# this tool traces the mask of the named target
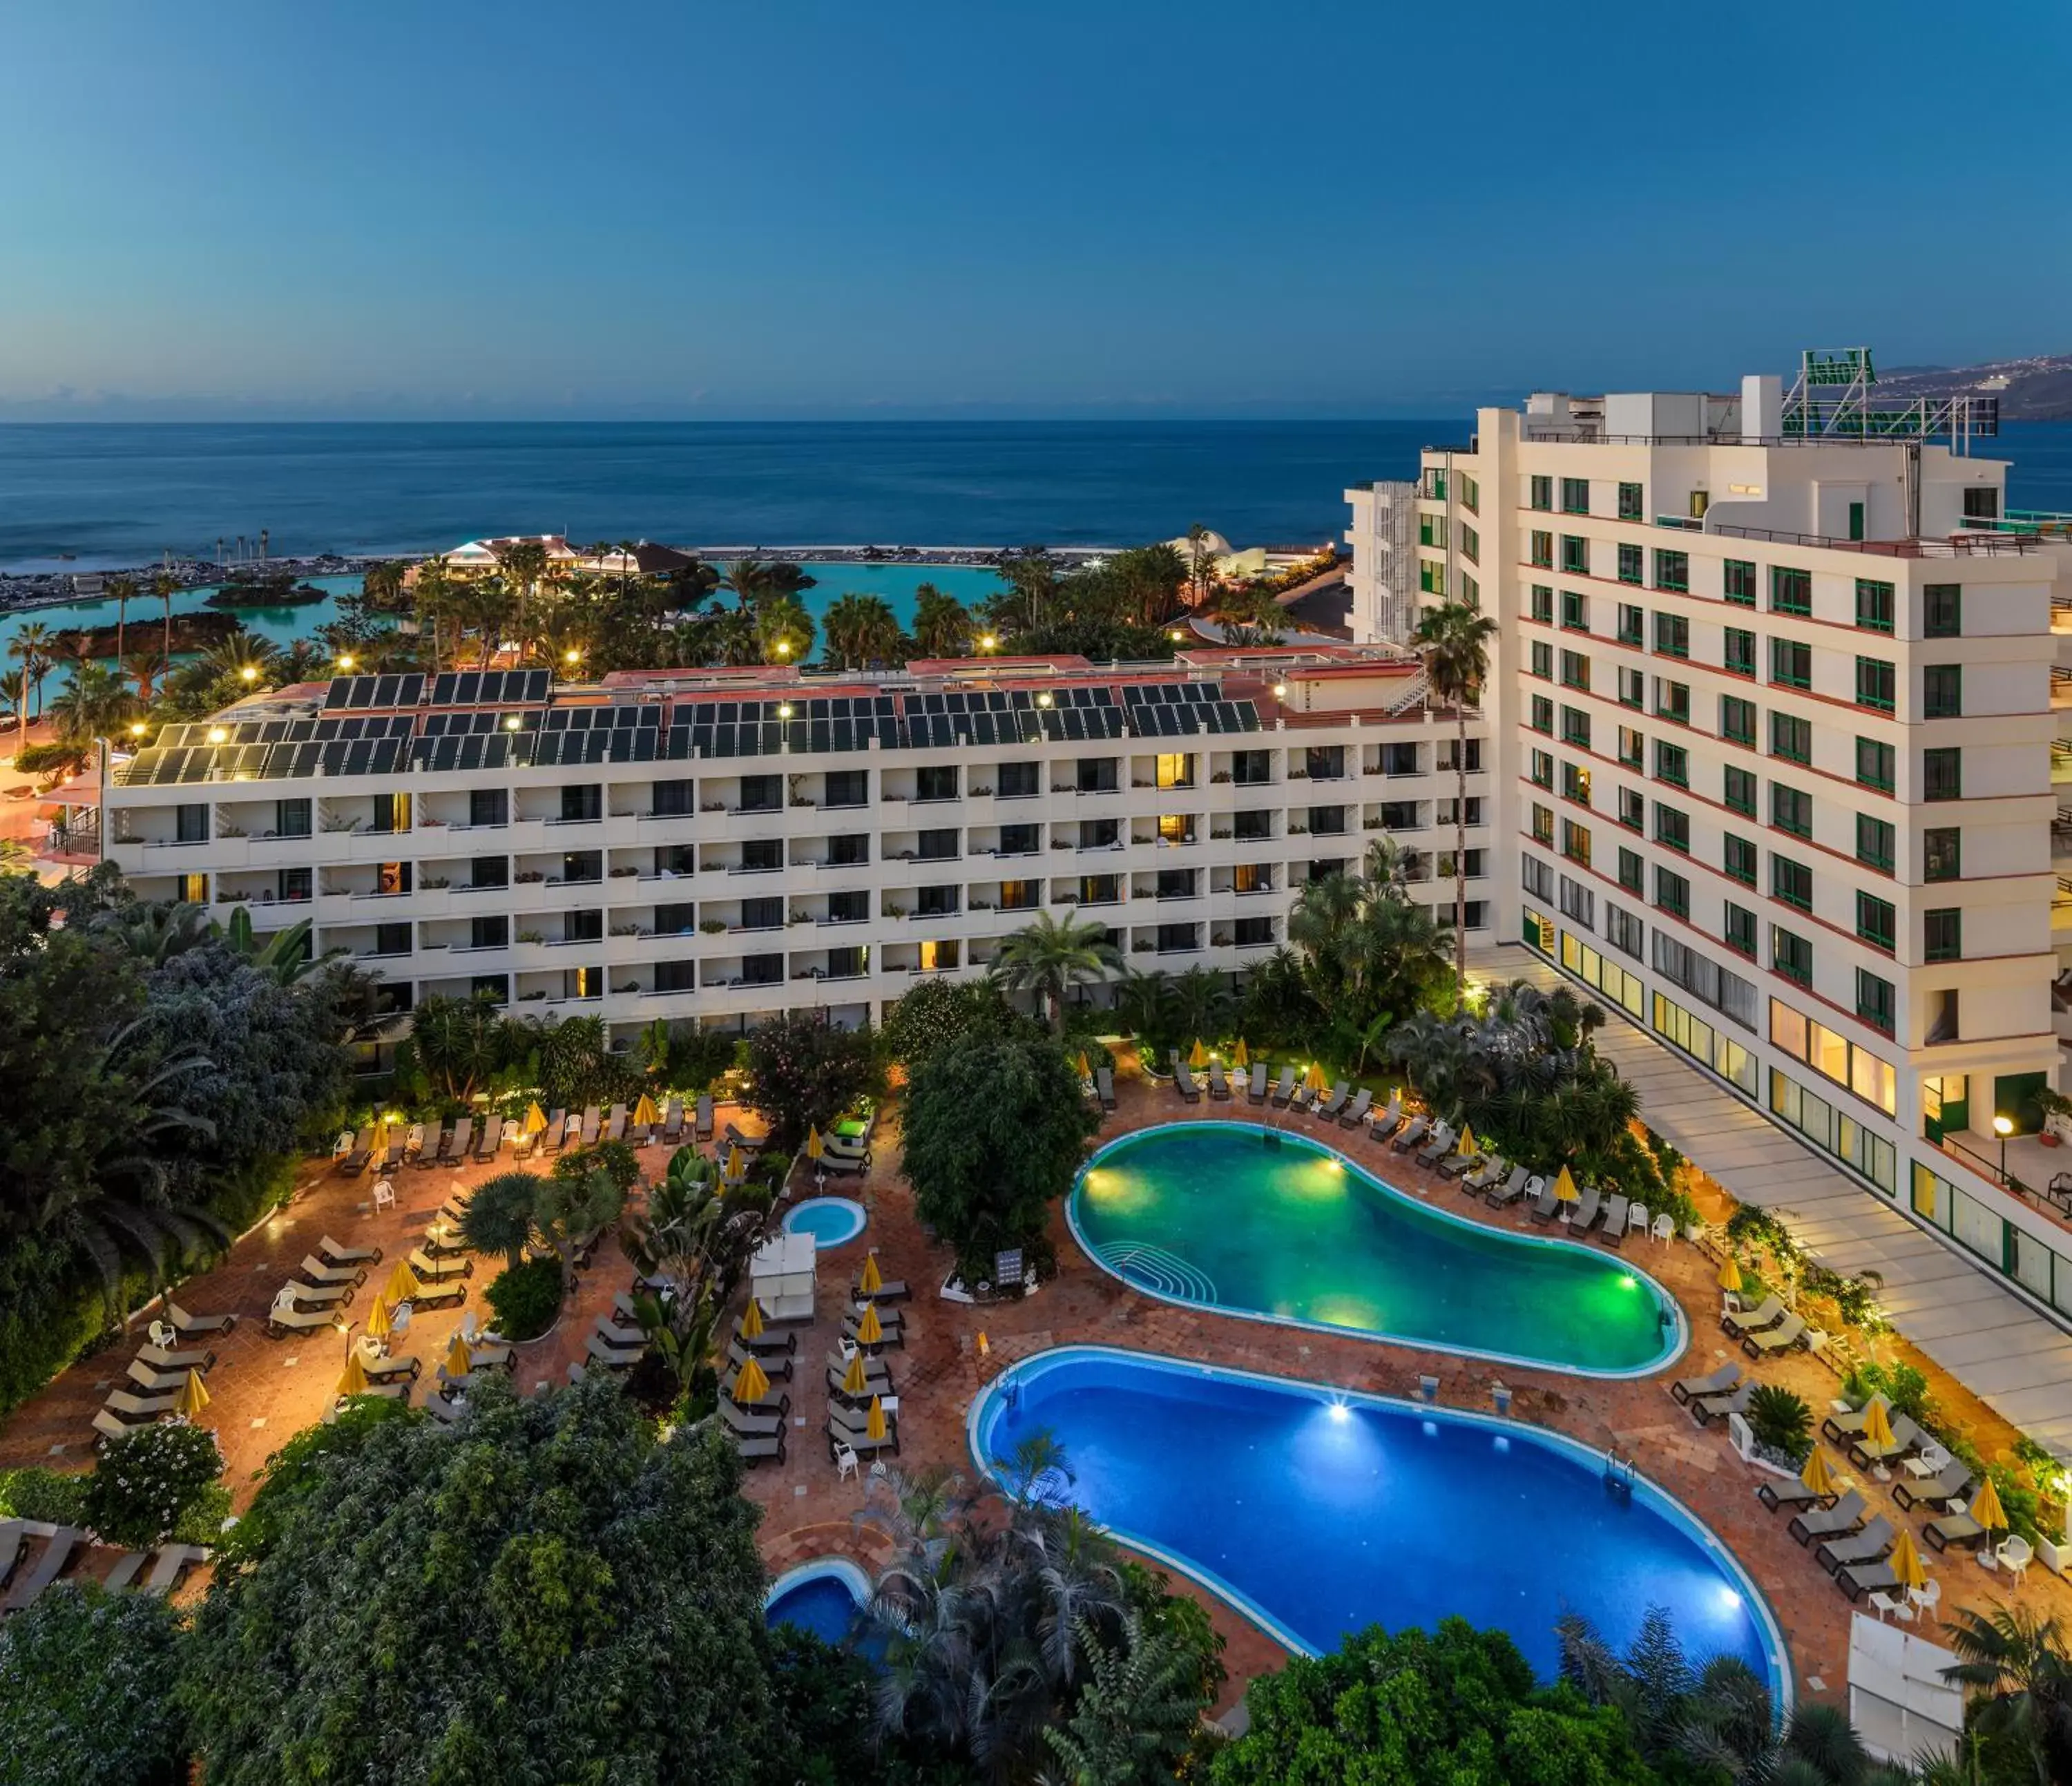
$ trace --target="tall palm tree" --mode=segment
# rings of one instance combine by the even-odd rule
[[[1466,933],[1466,918],[1467,762],[1466,716],[1468,705],[1478,697],[1487,674],[1490,641],[1498,630],[1494,621],[1465,601],[1450,601],[1424,610],[1412,641],[1420,651],[1432,691],[1441,701],[1453,708],[1457,724],[1455,765],[1457,778],[1455,872],[1456,896],[1454,919],[1457,995],[1465,997]]]
[[[161,657],[169,667],[171,658],[171,598],[179,588],[178,581],[169,572],[161,571],[153,579],[153,593],[162,604],[162,630]]]
[[[126,577],[119,577],[112,580],[108,585],[108,593],[117,601],[118,607],[118,623],[116,657],[118,661],[126,654],[126,612],[128,603],[138,593],[134,579]]]
[[[1951,1645],[1961,1661],[1944,1673],[1950,1680],[1987,1694],[1979,1718],[1988,1733],[2002,1737],[2027,1759],[2038,1786],[2072,1779],[2072,1648],[2068,1648],[2067,1633],[2056,1617],[2040,1618],[2028,1608],[1997,1605],[1990,1615],[1966,1607],[1948,1621]]]
[[[976,635],[976,625],[971,612],[964,604],[926,581],[916,586],[914,637],[919,655],[926,659],[967,655]]]
[[[8,653],[21,665],[20,695],[17,704],[20,748],[27,749],[30,687],[35,684],[38,712],[41,712],[43,680],[51,666],[51,634],[48,625],[31,622],[23,624],[8,645]]]
[[[900,628],[891,607],[881,596],[846,593],[829,605],[821,621],[829,651],[845,667],[864,666],[874,661],[890,661],[897,656],[901,639]]]
[[[1120,954],[1107,939],[1106,927],[1098,922],[1067,918],[1061,923],[1045,911],[1030,925],[1003,939],[992,965],[992,975],[1009,990],[1034,992],[1055,1036],[1063,1036],[1065,997],[1072,986],[1099,982],[1120,968]]]
[[[536,599],[549,569],[549,560],[545,544],[537,539],[516,540],[498,549],[498,556],[510,600],[510,615],[516,631],[520,657],[522,661],[526,644],[528,599]]]
[[[122,658],[120,667],[135,684],[138,700],[148,707],[152,699],[156,680],[164,671],[165,660],[157,653],[144,651]]]
[[[802,604],[794,595],[772,595],[761,599],[753,614],[761,649],[760,661],[773,663],[802,664],[812,655],[815,638],[815,625]]]
[[[76,745],[109,735],[133,716],[136,701],[115,671],[96,662],[81,664],[52,705],[60,734],[67,742]]]
[[[403,589],[404,567],[400,560],[384,560],[368,566],[363,577],[363,593],[371,606],[380,611],[390,611],[400,604]]]
[[[435,672],[444,667],[440,641],[442,624],[450,611],[454,593],[454,582],[444,556],[434,556],[419,564],[412,586],[417,621],[421,634],[429,627],[432,647],[431,667]]]
[[[1193,606],[1199,608],[1207,600],[1213,577],[1214,554],[1208,543],[1208,529],[1200,523],[1191,524],[1186,532],[1187,550],[1186,554]]]
[[[752,609],[767,587],[768,567],[762,561],[752,557],[743,557],[729,564],[718,586],[730,591],[735,595],[737,606],[744,612]]]

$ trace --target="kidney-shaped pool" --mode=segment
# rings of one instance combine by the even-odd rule
[[[1333,1330],[1585,1374],[1611,1377],[1646,1374],[1672,1361],[1686,1344],[1687,1325],[1675,1299],[1630,1261],[1597,1245],[1492,1229],[1414,1200],[1305,1136],[1250,1123],[1223,1121],[1168,1124],[1123,1138],[1098,1152],[1083,1172],[1067,1207],[1072,1232],[1091,1258],[1136,1287],[1165,1299],[1231,1314]]]
[[[1507,1631],[1544,1678],[1558,1666],[1557,1618],[1577,1612],[1623,1653],[1651,1605],[1665,1607],[1689,1654],[1738,1656],[1769,1684],[1774,1706],[1786,1704],[1790,1673],[1776,1621],[1737,1561],[1690,1512],[1642,1478],[1622,1492],[1606,1485],[1601,1460],[1568,1439],[1515,1423],[1116,1349],[1074,1345],[1034,1355],[996,1377],[973,1405],[968,1437],[981,1468],[1039,1431],[1060,1443],[1074,1480],[1059,1491],[1125,1542],[1171,1562],[1244,1611],[1294,1648],[1321,1653],[1367,1625],[1432,1627],[1449,1614]]]

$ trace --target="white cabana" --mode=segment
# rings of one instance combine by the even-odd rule
[[[1852,1616],[1849,1660],[1849,1718],[1873,1757],[1908,1763],[1922,1754],[1955,1756],[1963,1728],[1964,1706],[1963,1690],[1944,1679],[1942,1671],[1960,1660],[1954,1652],[1860,1613]]]
[[[810,1234],[780,1232],[763,1243],[750,1261],[751,1292],[760,1304],[766,1319],[773,1322],[811,1322],[815,1309],[816,1245]]]

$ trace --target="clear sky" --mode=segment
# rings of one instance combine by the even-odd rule
[[[14,0],[0,43],[0,417],[826,417],[858,414],[1446,415],[1536,385],[1722,384],[1746,369],[1784,369],[1801,347],[1873,344],[1886,365],[2072,351],[2072,133],[2066,126],[2072,12],[2061,0],[2007,0],[1985,12],[1908,0],[1699,6],[1606,0],[1575,4],[970,0]]]

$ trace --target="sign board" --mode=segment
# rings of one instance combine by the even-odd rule
[[[1022,1249],[1015,1249],[997,1252],[993,1275],[994,1283],[1001,1287],[1020,1284],[1024,1279],[1024,1259]]]

